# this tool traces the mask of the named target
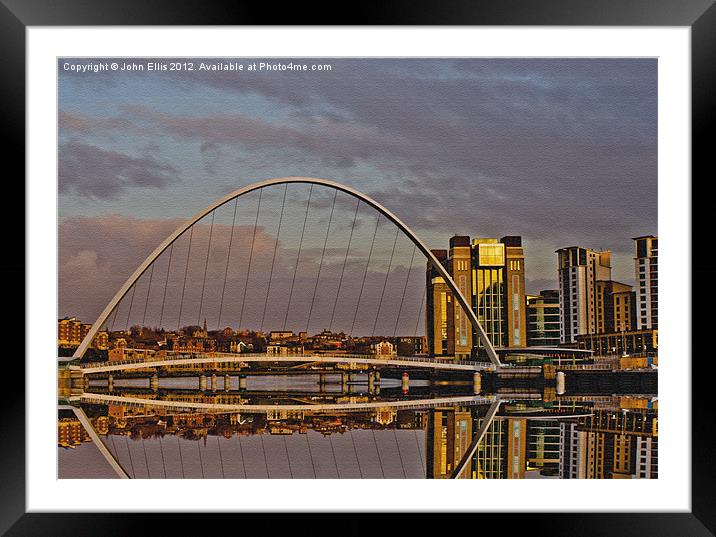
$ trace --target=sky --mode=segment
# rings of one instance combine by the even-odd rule
[[[446,248],[453,234],[481,237],[523,236],[528,293],[557,287],[557,248],[576,245],[612,251],[613,279],[633,284],[633,237],[657,233],[657,59],[232,59],[245,66],[245,71],[78,71],[77,66],[133,60],[58,59],[59,316],[72,315],[92,322],[128,276],[177,225],[231,190],[263,179],[287,176],[320,177],[347,184],[375,198],[408,224],[432,248]],[[267,194],[261,207],[261,226],[256,243],[268,260],[274,248],[280,191]],[[410,277],[410,245],[396,242],[402,262],[388,263],[393,232],[380,226],[379,248],[396,279],[385,287],[399,289],[400,278]],[[329,242],[336,266],[354,205],[340,196]],[[246,71],[248,64],[263,62],[330,64],[331,71]],[[287,193],[294,212],[286,216],[288,232],[296,232],[309,192],[293,186]],[[325,225],[332,194],[317,191],[311,205],[319,209],[315,226]],[[238,226],[253,225],[257,199],[246,199],[239,208]],[[215,224],[229,229],[232,206],[226,208]],[[370,214],[358,219],[367,238],[372,232]],[[220,251],[208,272],[221,280]],[[279,251],[287,256],[294,244],[282,235]],[[243,283],[238,270],[228,283],[240,289]],[[238,315],[237,299],[231,299],[229,317]],[[173,61],[217,63],[217,59],[191,59]],[[316,242],[305,245],[316,250],[323,237],[316,232]],[[148,283],[147,299],[158,292]],[[289,277],[279,266],[277,280]]]

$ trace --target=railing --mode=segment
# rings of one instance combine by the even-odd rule
[[[160,362],[200,359],[211,362],[210,358],[217,358],[224,362],[236,362],[259,361],[251,358],[264,358],[266,362],[276,361],[319,362],[326,358],[331,358],[331,363],[341,359],[338,363],[344,362],[348,363],[358,361],[383,361],[387,364],[393,361],[412,362],[418,364],[434,364],[457,365],[474,367],[488,362],[457,360],[446,358],[427,358],[408,356],[395,356],[363,354],[315,354],[277,355],[262,353],[242,353],[238,354],[213,352],[193,353],[186,353],[170,351],[164,356],[152,356],[128,360],[101,362],[94,362],[83,364],[83,369],[90,369],[126,365],[145,364],[151,368],[153,363]],[[141,348],[138,352],[144,352]],[[137,349],[127,349],[133,351]]]

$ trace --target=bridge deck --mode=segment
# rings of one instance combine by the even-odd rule
[[[404,409],[420,409],[441,406],[471,405],[490,404],[495,400],[495,396],[454,396],[425,399],[361,402],[298,404],[247,404],[213,403],[193,401],[173,401],[116,395],[89,393],[85,392],[78,399],[84,403],[125,405],[130,406],[144,406],[190,410],[197,410],[221,412],[264,413],[278,410],[292,412],[298,411],[327,412],[335,411],[356,412],[385,408]]]
[[[263,362],[286,363],[306,362],[327,363],[350,363],[372,365],[387,367],[422,368],[439,370],[472,371],[493,370],[494,366],[487,362],[459,361],[454,360],[401,356],[387,358],[370,355],[349,355],[307,354],[282,356],[254,353],[235,354],[223,353],[198,353],[191,355],[178,353],[157,358],[141,359],[86,364],[82,366],[81,370],[83,374],[184,365],[219,363],[238,363]]]

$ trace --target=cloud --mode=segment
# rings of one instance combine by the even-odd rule
[[[178,172],[172,165],[159,162],[151,156],[135,157],[122,153],[79,142],[66,142],[59,147],[58,164],[58,184],[60,193],[69,193],[85,197],[100,199],[108,199],[115,198],[129,187],[161,188],[178,179]]]
[[[323,244],[325,234],[316,233],[316,229],[325,230],[325,223],[318,218],[309,218],[309,234],[314,238],[303,241],[299,256],[301,227],[290,214],[277,244],[272,214],[265,214],[266,223],[259,222],[255,234],[253,225],[237,224],[232,233],[222,214],[211,225],[211,218],[202,220],[161,255],[125,297],[108,321],[110,328],[123,329],[134,324],[160,325],[170,328],[207,321],[211,328],[222,326],[319,331],[331,327],[361,334],[372,334],[374,325],[390,336],[394,331],[413,336],[417,322],[422,322],[425,259],[413,258],[413,244],[401,236],[393,251],[397,229],[388,223],[380,226],[372,244],[373,228],[358,231],[354,235],[350,250],[346,253],[347,229],[329,236],[324,253]],[[144,259],[181,223],[177,220],[139,219],[114,215],[105,217],[77,217],[66,220],[59,225],[59,316],[74,315],[85,321],[93,321]]]
[[[163,158],[198,166],[193,185],[198,189],[229,190],[221,176],[234,177],[238,168],[243,181],[286,175],[313,175],[332,178],[366,192],[400,216],[435,248],[444,247],[452,233],[489,236],[522,235],[529,252],[528,277],[547,283],[555,276],[554,249],[569,245],[611,249],[626,258],[632,247],[630,237],[657,231],[657,61],[653,59],[447,59],[387,60],[327,59],[334,71],[290,74],[220,72],[207,77],[197,72],[155,73],[146,93],[136,91],[147,75],[100,73],[89,78],[61,71],[60,76],[71,78],[72,88],[90,88],[113,97],[116,108],[93,115],[70,101],[60,116],[61,132],[99,151],[97,139],[121,139],[158,144]],[[60,183],[61,191],[81,189],[89,196],[93,185],[111,197],[139,186],[112,170],[101,185],[92,166],[73,183]],[[152,158],[143,165],[158,184],[174,173]],[[185,191],[167,194],[175,204],[184,203]],[[163,92],[172,92],[171,104]],[[318,207],[331,201],[317,200]],[[175,104],[191,102],[191,108]]]

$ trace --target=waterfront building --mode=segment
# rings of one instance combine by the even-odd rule
[[[58,320],[58,347],[69,348],[79,346],[91,328],[93,324],[81,322],[74,317],[67,317]],[[105,331],[99,331],[91,343],[91,347],[100,350],[106,350],[109,346],[109,334]]]
[[[275,341],[287,339],[294,337],[294,333],[291,331],[270,331],[269,336],[269,341]]]
[[[555,347],[559,345],[560,341],[560,311],[559,290],[542,290],[539,295],[530,295],[526,297],[527,303],[527,346],[542,346]]]
[[[594,414],[581,419],[577,422],[561,422],[560,427],[561,452],[560,457],[560,475],[563,479],[578,478],[594,479],[613,478],[656,478],[658,474],[658,419],[655,411],[645,411],[641,412],[627,411],[618,412],[599,410],[595,410]]]
[[[528,465],[532,468],[539,469],[540,473],[545,476],[553,476],[558,475],[559,471],[560,439],[560,422],[556,419],[532,419],[527,422],[527,451],[526,455]]]
[[[448,303],[452,302],[452,294],[444,280],[428,262],[426,277],[426,325],[428,354],[434,356],[441,356],[450,355],[453,345],[448,350],[448,342],[453,338],[448,338]],[[447,250],[431,250],[441,264],[447,259]]]
[[[426,438],[427,443],[426,458],[427,478],[432,479],[448,478],[465,453],[472,440],[472,428],[473,418],[470,410],[463,410],[458,406],[432,409],[428,414]],[[464,478],[471,477],[471,469],[469,464],[460,477]]]
[[[619,282],[599,280],[597,284],[597,334],[620,332],[627,332],[633,330],[636,324],[636,296],[631,286]]]
[[[457,287],[469,302],[492,344],[497,347],[526,347],[527,341],[526,304],[524,266],[524,255],[520,236],[506,236],[501,239],[489,238],[477,238],[471,241],[469,236],[456,235],[451,238],[449,250],[434,250],[433,252],[453,279]],[[477,356],[482,347],[468,317],[455,300],[444,281],[429,264],[427,274],[427,302],[428,352],[438,355],[452,355],[462,359]]]
[[[384,357],[390,357],[396,355],[395,345],[390,342],[386,340],[383,340],[378,342],[371,345],[371,350],[373,354]]]
[[[560,249],[556,251],[558,255],[558,265],[561,321],[560,330],[560,343],[574,343],[578,335],[598,333],[597,296],[597,281],[606,281],[611,280],[611,251],[597,251],[575,246]]]
[[[637,302],[638,310],[636,316],[636,329],[641,330],[658,328],[658,240],[656,236],[650,236],[634,237],[635,245],[635,279],[637,287]]]
[[[595,355],[602,356],[616,354],[620,355],[627,354],[654,354],[658,353],[658,330],[633,330],[631,331],[606,333],[604,334],[591,334],[578,336],[576,339],[577,346],[581,349],[593,350]]]
[[[466,236],[454,236],[450,238],[448,254],[445,264],[448,272],[454,281],[461,294],[469,301],[473,293],[472,288],[472,260],[470,238]],[[458,358],[465,359],[471,357],[473,345],[473,331],[469,319],[461,306],[454,299],[447,304],[448,310],[448,329],[449,339],[452,344],[452,354]]]

